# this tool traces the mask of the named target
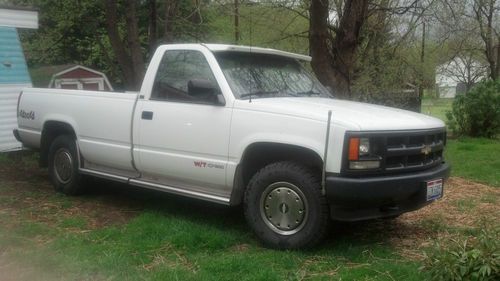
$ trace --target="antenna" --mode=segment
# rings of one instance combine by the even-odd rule
[[[249,20],[250,24],[249,33],[250,45],[249,43],[250,47],[250,51],[251,53],[251,48],[253,44],[252,36],[253,28],[253,13],[252,8],[253,8],[251,5],[250,10]]]
[[[252,38],[253,24],[253,12],[252,8],[254,7],[250,7],[249,21],[250,25],[249,32],[249,42],[250,42],[249,46],[249,50],[250,56],[252,53],[252,48],[253,42]],[[249,103],[253,102],[252,101],[251,96],[250,94]],[[252,69],[252,62],[250,62],[250,66]],[[255,92],[254,89],[251,89],[252,92]],[[254,79],[255,81],[255,76]]]

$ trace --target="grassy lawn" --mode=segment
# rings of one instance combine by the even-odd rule
[[[3,271],[28,280],[80,279],[89,280],[329,280],[421,280],[427,277],[425,273],[417,270],[420,265],[417,261],[405,258],[392,238],[397,237],[396,233],[387,234],[383,229],[398,229],[397,222],[386,221],[349,225],[339,225],[332,230],[331,239],[315,250],[286,252],[266,249],[261,246],[247,227],[240,209],[229,209],[205,203],[105,182],[95,182],[91,184],[89,193],[81,197],[67,197],[54,193],[47,179],[46,171],[37,169],[33,159],[29,157],[20,161],[0,159],[0,267]],[[7,266],[2,264],[2,255],[9,259]],[[13,260],[17,266],[8,266]]]
[[[461,138],[454,140],[449,140],[446,148],[445,155],[446,160],[452,165],[452,175],[470,179],[497,187],[500,187],[500,141],[498,140],[470,138]]]
[[[447,147],[445,158],[452,166],[452,175],[474,180],[483,183],[499,187],[500,185],[500,140],[496,140],[476,138],[460,138],[458,139],[449,139]],[[454,99],[435,99],[427,98],[422,101],[422,112],[429,115],[439,118],[446,122],[446,111],[450,111]]]
[[[453,99],[440,99],[430,98],[426,98],[422,100],[422,107],[421,111],[422,113],[436,117],[444,121],[446,121],[446,112],[450,110],[451,110],[451,106],[453,102]]]
[[[68,197],[54,193],[47,177],[47,172],[36,167],[36,157],[26,156],[19,160],[0,158],[0,266],[4,280],[237,280],[424,280],[429,278],[428,273],[420,270],[424,251],[432,246],[432,241],[451,235],[465,235],[478,230],[481,216],[492,221],[491,225],[498,225],[498,201],[500,190],[456,179],[449,181],[446,198],[416,212],[406,214],[395,220],[381,220],[349,224],[335,224],[326,242],[315,250],[283,252],[263,248],[246,225],[240,209],[229,209],[205,203],[101,181],[90,182],[88,194],[80,197]]]

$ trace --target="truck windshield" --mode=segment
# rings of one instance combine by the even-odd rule
[[[321,85],[317,79],[301,66],[301,64],[295,59],[277,55],[262,54],[256,53],[227,51],[229,52],[216,52],[215,55],[222,70],[235,96],[240,99],[275,97],[332,97],[326,88]]]

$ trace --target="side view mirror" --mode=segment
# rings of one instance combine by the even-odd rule
[[[205,79],[191,79],[188,83],[188,94],[192,97],[200,100],[204,100],[210,103],[223,106],[225,105],[225,100],[222,94],[218,90],[214,84],[210,81]]]

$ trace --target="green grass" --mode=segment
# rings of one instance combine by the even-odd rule
[[[82,197],[66,197],[52,192],[47,180],[36,175],[33,167],[30,174],[10,175],[11,179],[0,175],[0,254],[0,267],[3,275],[9,267],[2,263],[2,257],[6,258],[9,264],[21,265],[21,270],[28,272],[26,280],[357,280],[425,280],[428,274],[417,269],[422,265],[417,261],[402,257],[389,238],[369,223],[352,225],[336,224],[328,239],[317,249],[298,251],[277,251],[262,247],[245,222],[241,208],[230,209],[203,202],[180,198],[146,190],[128,189],[121,185],[115,186],[105,183]],[[95,226],[95,219],[101,217],[112,221],[117,210],[126,211],[141,205],[139,210],[134,211],[136,215],[121,223]],[[22,159],[29,162],[24,169],[37,166],[31,156],[26,156]],[[86,205],[90,212],[83,214],[81,205]],[[4,169],[11,163],[0,163],[0,168]],[[392,222],[388,221],[386,226],[391,228]],[[101,213],[94,214],[93,209]]]
[[[450,110],[453,102],[453,99],[446,99],[426,98],[422,100],[422,105],[421,112],[428,115],[438,118],[444,121],[446,121],[446,112]]]
[[[445,154],[446,159],[452,166],[452,175],[469,179],[498,187],[500,186],[500,139],[467,138],[449,139],[446,149]],[[446,112],[450,110],[454,99],[443,99],[427,98],[422,101],[422,113],[436,117],[446,121]]]
[[[263,248],[246,225],[241,209],[229,209],[202,202],[174,197],[159,193],[135,189],[129,190],[120,185],[114,189],[106,184],[103,191],[100,186],[81,198],[66,197],[52,192],[45,179],[38,177],[33,173],[29,176],[22,171],[16,179],[0,178],[0,266],[5,273],[1,257],[7,257],[10,264],[22,265],[22,270],[30,273],[26,280],[290,280],[424,280],[427,274],[419,271],[420,262],[402,258],[384,235],[376,232],[369,225],[352,228],[338,224],[327,241],[316,249],[304,251],[279,251]],[[136,203],[143,208],[136,212],[136,216],[121,224],[93,226],[96,218],[103,216],[111,221],[117,208],[132,208]],[[81,204],[94,205],[100,214],[75,212]],[[37,165],[32,156],[24,156],[26,171]],[[0,169],[12,165],[0,162]],[[6,158],[0,161],[14,161]],[[103,213],[109,208],[109,214]]]
[[[449,140],[445,152],[445,159],[452,165],[452,175],[461,177],[498,187],[500,186],[500,141],[493,139],[469,138],[462,138],[454,140]]]
[[[43,224],[34,222],[28,223],[24,222],[8,232],[0,228],[0,249],[9,248],[10,255],[14,260],[26,262],[26,256],[33,266],[42,272],[58,272],[54,278],[71,279],[90,279],[96,276],[111,280],[301,280],[305,279],[324,280],[423,280],[426,275],[418,271],[419,263],[400,258],[394,251],[381,237],[366,239],[361,239],[347,236],[328,241],[319,249],[307,251],[278,251],[262,248],[244,224],[240,216],[224,214],[217,216],[213,214],[205,215],[197,209],[190,211],[176,202],[170,207],[147,210],[127,224],[119,227],[109,227],[81,233],[77,232],[66,232],[60,228],[49,228]],[[39,244],[35,242],[51,238],[50,242]],[[11,245],[17,245],[14,249]]]

